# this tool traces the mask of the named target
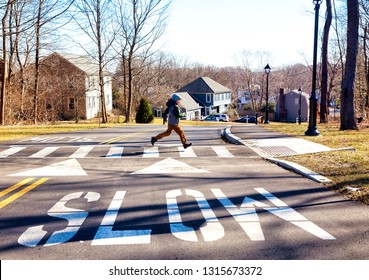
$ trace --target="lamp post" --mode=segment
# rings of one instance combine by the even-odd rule
[[[319,12],[320,4],[324,1],[322,0],[314,0],[313,3],[315,3],[315,21],[314,38],[314,42],[313,65],[312,88],[311,96],[309,102],[309,125],[307,131],[305,131],[305,135],[308,136],[317,136],[320,134],[317,128],[317,104],[316,87],[317,65],[317,52],[318,32]]]
[[[264,124],[269,124],[268,112],[269,110],[269,103],[268,105],[269,99],[268,89],[269,85],[269,74],[271,70],[271,69],[268,63],[264,68],[265,72],[267,76],[266,85],[266,100],[265,115],[265,119]]]
[[[301,124],[301,120],[302,122],[301,117],[302,97],[302,89],[300,88],[298,89],[299,95],[299,102],[298,117],[298,122],[300,126]]]

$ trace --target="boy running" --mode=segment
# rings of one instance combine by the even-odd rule
[[[159,140],[170,135],[171,134],[173,130],[179,135],[181,142],[184,148],[185,149],[191,146],[193,144],[191,143],[187,143],[187,141],[185,135],[183,131],[179,126],[180,118],[184,116],[181,112],[179,105],[181,101],[181,96],[178,94],[174,93],[171,98],[166,104],[168,108],[167,107],[168,115],[168,127],[166,131],[156,136],[151,138],[151,144],[153,145]]]

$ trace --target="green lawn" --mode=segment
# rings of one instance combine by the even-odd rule
[[[291,135],[303,138],[307,140],[322,144],[332,148],[342,148],[353,147],[356,151],[342,151],[328,152],[316,154],[309,154],[290,157],[286,157],[285,159],[302,165],[331,179],[333,183],[326,184],[326,186],[353,200],[357,200],[369,205],[369,126],[363,124],[358,131],[339,131],[339,124],[319,124],[318,129],[321,135],[315,137],[303,136],[307,128],[307,124],[300,125],[296,124],[280,123],[272,122],[268,125],[263,125],[263,127]]]

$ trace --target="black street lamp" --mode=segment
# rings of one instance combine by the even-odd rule
[[[298,117],[298,122],[300,126],[302,121],[301,119],[302,99],[302,89],[300,88],[298,89],[299,95],[299,102]]]
[[[320,4],[324,1],[322,0],[314,0],[313,3],[315,3],[315,21],[314,38],[314,42],[313,65],[312,88],[312,90],[309,105],[310,106],[309,111],[309,125],[307,131],[305,131],[305,135],[308,136],[316,136],[320,135],[320,134],[317,128],[317,106],[318,100],[316,94],[316,87],[317,65],[317,54],[318,32],[319,12]]]
[[[264,124],[269,124],[269,120],[268,116],[269,106],[268,101],[269,103],[269,95],[268,91],[269,83],[269,74],[271,70],[271,69],[268,63],[264,68],[265,72],[267,76],[266,83],[266,100],[265,115],[265,119]]]

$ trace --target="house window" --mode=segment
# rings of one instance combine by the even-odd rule
[[[69,98],[69,110],[74,110],[75,108],[75,98]]]
[[[74,88],[74,81],[73,77],[69,77],[69,88],[72,89]]]
[[[207,103],[211,103],[211,94],[206,94],[206,101]]]
[[[205,107],[205,116],[212,114],[211,113],[211,107]]]
[[[91,109],[92,107],[92,97],[88,97],[88,109]]]

